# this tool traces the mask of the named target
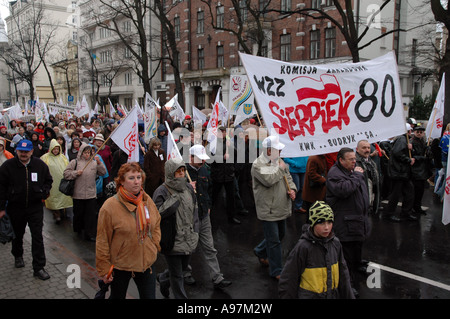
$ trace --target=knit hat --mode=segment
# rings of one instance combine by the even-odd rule
[[[328,221],[334,222],[334,215],[332,210],[330,206],[324,202],[322,201],[316,201],[310,208],[309,213],[310,215],[309,219],[311,223],[311,227],[314,227],[316,224]]]

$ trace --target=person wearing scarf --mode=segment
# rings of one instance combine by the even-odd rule
[[[169,287],[170,287],[176,299],[187,299],[187,295],[184,288],[183,270],[188,266],[190,256],[196,249],[199,237],[199,225],[197,201],[192,185],[188,183],[185,175],[186,168],[185,164],[181,158],[176,158],[166,161],[165,166],[165,182],[155,190],[153,197],[155,204],[158,209],[161,216],[161,225],[163,237],[161,241],[162,252],[165,256],[168,267],[163,273],[157,275],[157,279],[160,284],[160,289],[163,296],[167,298],[169,295]]]
[[[160,250],[160,241],[161,237],[160,222],[161,218],[153,201],[145,192],[142,187],[146,176],[137,162],[122,164],[115,181],[117,186],[117,194],[106,200],[99,212],[96,243],[96,264],[97,272],[104,282],[111,285],[111,299],[125,299],[130,279],[135,281],[141,299],[155,299],[155,275],[152,270],[152,266],[157,258],[157,254]],[[112,265],[114,268],[112,276],[107,278],[108,271]]]
[[[5,149],[6,144],[6,140],[4,138],[0,138],[0,166],[8,159],[13,158],[14,156],[13,154]]]

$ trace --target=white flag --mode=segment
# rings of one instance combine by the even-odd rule
[[[168,137],[167,146],[167,160],[169,160],[175,158],[182,158],[182,157],[176,144],[169,125],[166,120],[165,124],[168,131],[169,139]]]
[[[95,105],[93,112],[94,110],[94,114],[98,114],[98,112],[99,106],[97,101]]]
[[[120,148],[128,155],[128,162],[139,162],[139,148],[138,121],[137,114],[138,110],[135,106],[125,119],[121,120],[119,126],[111,133],[110,137],[116,144]]]
[[[442,222],[445,226],[446,225],[450,222],[450,165],[447,165],[446,176],[446,180],[444,181],[445,185],[443,200],[443,205]],[[448,159],[450,160],[450,156],[449,157]],[[450,155],[450,151],[449,154]]]
[[[221,89],[220,87],[217,93],[215,102],[213,106],[213,111],[212,111],[210,119],[207,126],[208,134],[208,135],[207,139],[210,144],[210,150],[212,154],[216,154],[217,139],[218,129],[219,113],[220,93]]]
[[[229,114],[228,110],[222,102],[223,101],[219,101],[219,121],[221,121],[222,125],[225,126],[226,126],[228,121],[229,115],[227,114]]]
[[[111,118],[115,118],[113,116],[115,111],[114,107],[112,103],[108,97],[108,99],[110,108],[109,113],[109,114]]]
[[[206,122],[207,118],[207,116],[197,108],[194,106],[192,106],[193,118],[193,120],[195,124],[199,122],[202,124]]]
[[[145,102],[144,111],[151,110],[154,112],[155,111],[154,108],[156,107],[161,108],[158,103],[158,102],[155,101],[148,92],[146,92],[145,97]]]
[[[181,123],[182,123],[185,117],[185,114],[183,110],[179,104],[177,99],[178,95],[177,93],[169,102],[167,102],[165,106],[168,108],[169,108],[169,113],[171,117],[175,120],[177,120]]]
[[[9,112],[9,116],[10,120],[17,120],[21,118],[22,116],[22,111],[20,106],[18,102],[14,105],[14,106],[10,108],[8,112]]]
[[[79,118],[85,115],[90,113],[90,109],[86,99],[84,95],[81,103],[77,104],[76,108],[75,109],[74,115],[78,117]]]
[[[440,87],[431,113],[425,132],[427,139],[432,138],[432,139],[441,137],[442,130],[443,124],[444,109],[445,93],[445,74],[444,72],[442,79]]]

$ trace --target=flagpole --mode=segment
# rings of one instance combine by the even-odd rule
[[[108,137],[103,143],[101,146],[102,147],[99,147],[95,153],[89,160],[82,170],[83,172],[89,164],[103,147],[110,138],[110,136],[108,136]]]

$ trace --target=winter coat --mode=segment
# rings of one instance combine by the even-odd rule
[[[80,176],[77,176],[77,170],[82,170],[86,165],[88,161],[84,159],[82,155],[83,151],[88,145],[84,143],[81,144],[76,160],[71,160],[64,172],[64,178],[69,179],[75,179],[74,193],[72,197],[74,199],[91,199],[96,198],[97,193],[96,188],[96,179],[97,175],[102,176],[106,174],[106,167],[102,164],[98,165],[95,159],[91,160]]]
[[[411,178],[414,180],[425,180],[432,176],[432,172],[431,168],[432,164],[432,154],[424,139],[421,139],[414,137],[411,140],[411,144],[413,145],[413,149],[411,151],[412,156],[415,160],[415,162],[411,168]]]
[[[197,204],[195,194],[191,185],[184,179],[175,178],[174,173],[180,167],[185,167],[184,162],[180,159],[171,159],[165,163],[165,182],[154,191],[153,200],[161,215],[161,231],[162,235],[161,246],[163,254],[176,255],[188,255],[194,252],[197,246],[199,236],[198,233],[199,226]],[[163,243],[169,240],[173,240],[173,245],[170,249],[164,250]],[[175,238],[166,238],[169,234]],[[166,221],[170,221],[170,226],[167,225]]]
[[[325,200],[326,190],[327,162],[324,155],[315,155],[308,158],[305,175],[303,188],[302,195],[302,199],[307,202],[312,203],[318,200]]]
[[[214,161],[211,165],[211,179],[215,182],[227,182],[234,181],[235,175],[235,163],[227,163],[225,159],[221,159],[221,161]],[[231,145],[227,146],[227,142],[220,138],[217,138],[217,151],[216,156],[224,156],[227,152],[231,158],[234,156],[234,147]],[[221,151],[218,147],[222,147]]]
[[[405,134],[395,138],[390,154],[390,158],[388,168],[388,173],[390,178],[396,180],[410,180],[411,174],[411,159],[409,156],[409,151]]]
[[[5,210],[6,202],[9,207],[13,207],[17,209],[25,209],[33,207],[42,207],[42,200],[45,200],[49,195],[53,180],[48,167],[41,159],[32,156],[27,166],[24,166],[17,157],[9,159],[0,166],[0,211]]]
[[[305,173],[308,159],[307,155],[306,157],[297,157],[287,158],[283,158],[284,162],[289,165],[289,171],[292,173]]]
[[[149,149],[146,153],[144,159],[144,166],[143,168],[146,175],[145,186],[145,191],[152,197],[154,192],[164,181],[165,177],[165,173],[164,166],[167,159],[166,154],[162,148],[159,148],[157,156],[153,149]]]
[[[334,213],[334,232],[341,242],[354,241],[362,241],[367,238],[370,232],[370,225],[368,216],[369,200],[368,189],[364,179],[364,174],[357,172],[349,171],[336,162],[328,172],[326,185],[327,189],[326,194],[326,201],[330,206]]]
[[[187,169],[191,178],[191,180],[196,182],[196,192],[198,207],[198,211],[199,219],[201,220],[208,215],[208,210],[210,210],[212,206],[212,184],[209,172],[205,164],[198,169],[195,168],[187,163]]]
[[[31,140],[33,145],[33,156],[41,158],[40,157],[44,154],[43,149],[43,144],[39,139],[39,135],[37,132],[33,131],[29,132],[30,140]],[[37,139],[35,140],[32,139],[33,134],[37,136]]]
[[[96,267],[99,275],[103,276],[107,274],[111,265],[120,270],[126,271],[143,272],[152,266],[157,258],[157,253],[160,249],[159,243],[161,238],[160,221],[160,216],[156,207],[151,198],[144,192],[143,200],[148,210],[150,223],[149,231],[142,244],[138,237],[136,229],[136,206],[122,198],[119,192],[117,195],[107,199],[100,209],[98,219],[96,243]]]
[[[253,192],[256,206],[257,218],[264,221],[276,221],[283,220],[291,216],[292,210],[292,201],[287,193],[287,186],[284,177],[286,176],[291,190],[298,191],[289,172],[288,168],[282,169],[277,165],[272,165],[263,152],[253,163],[251,171]]]
[[[80,138],[76,137],[71,141],[70,148],[68,150],[68,157],[69,161],[73,161],[71,160],[76,159],[78,154],[79,154],[79,150],[77,150],[74,148],[73,147],[73,142],[74,140],[78,140],[80,143],[80,147],[82,142]]]
[[[165,124],[160,124],[158,127],[157,132],[158,136],[156,136],[160,139],[161,143],[161,147],[167,154],[167,152],[168,132],[166,127]],[[165,132],[165,135],[161,135],[162,132]]]
[[[53,148],[61,145],[54,139],[50,142],[50,148],[48,153],[42,155],[41,160],[45,162],[49,168],[51,174],[53,179],[52,188],[50,192],[50,196],[45,200],[45,205],[48,209],[53,210],[57,210],[67,208],[73,206],[73,202],[72,198],[61,193],[59,189],[60,182],[63,177],[65,168],[66,168],[69,162],[65,156],[60,150],[60,154],[56,156],[52,153]]]
[[[344,258],[342,246],[338,238],[332,233],[326,238],[319,238],[315,236],[309,224],[303,225],[303,232],[300,239],[290,253],[280,276],[279,283],[279,294],[280,298],[285,299],[351,299],[355,298],[351,288],[350,277],[346,262]]]

